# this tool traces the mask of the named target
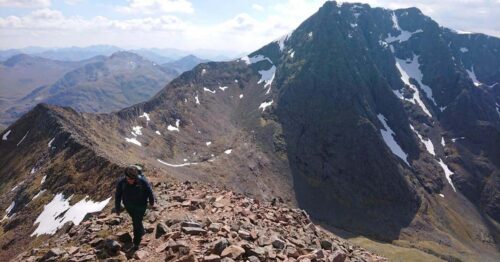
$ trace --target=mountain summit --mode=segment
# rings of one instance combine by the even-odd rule
[[[112,196],[113,183],[127,164],[140,162],[146,164],[156,179],[194,180],[225,187],[259,200],[281,199],[287,204],[305,209],[313,220],[343,234],[367,236],[410,249],[419,249],[439,259],[495,261],[498,257],[500,210],[500,145],[500,73],[500,39],[480,34],[461,34],[442,27],[415,8],[392,10],[371,7],[367,5],[327,3],[289,34],[236,61],[201,64],[176,78],[150,100],[111,114],[81,114],[71,109],[40,104],[4,131],[0,147],[1,207],[7,209],[1,243],[4,257],[38,239],[27,237],[35,231],[37,217],[47,204],[61,194],[66,198],[83,199],[87,194],[96,202]],[[41,190],[45,190],[41,199],[31,200]]]

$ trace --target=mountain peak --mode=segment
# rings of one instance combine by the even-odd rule
[[[11,57],[3,63],[5,66],[12,67],[17,65],[21,63],[29,63],[36,60],[45,60],[45,59],[38,57],[33,56],[26,54],[18,54]]]
[[[129,59],[138,61],[139,60],[144,60],[144,58],[137,54],[133,52],[127,51],[119,51],[114,53],[108,58],[113,59]]]

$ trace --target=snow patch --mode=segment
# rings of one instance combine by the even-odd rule
[[[36,172],[36,168],[34,167],[33,167],[30,172],[30,174],[34,174]]]
[[[142,146],[142,144],[135,138],[125,138],[126,142],[132,143],[138,145],[138,146]]]
[[[439,159],[439,164],[443,170],[445,174],[447,180],[452,187],[455,192],[456,192],[456,189],[454,185],[452,180],[451,179],[451,175],[455,174],[449,169],[449,168],[443,161],[442,159]]]
[[[19,146],[24,140],[27,136],[30,131],[29,129],[27,132],[23,137],[17,144],[16,146]]]
[[[468,73],[469,77],[473,82],[473,84],[477,87],[481,85],[482,83],[478,81],[478,80],[474,71],[474,67],[472,66],[471,70],[466,69],[467,73]]]
[[[464,137],[458,137],[456,138],[452,138],[451,140],[452,142],[456,142],[458,140],[462,140],[466,138]]]
[[[191,163],[190,162],[181,164],[171,164],[163,161],[159,159],[157,159],[157,161],[165,165],[172,167],[181,167],[193,165],[197,165],[198,163],[195,162]]]
[[[138,117],[140,118],[144,118],[147,120],[145,121],[150,121],[150,119],[149,114],[144,112],[141,116]]]
[[[133,129],[132,133],[134,136],[141,135],[143,134],[141,130],[144,127],[140,126],[135,126],[131,128]]]
[[[223,91],[224,91],[229,87],[227,86],[219,86],[219,89]]]
[[[2,140],[7,141],[8,137],[11,132],[11,130],[9,130],[3,135]]]
[[[40,191],[31,199],[34,200],[40,196],[45,192],[47,191],[45,189]]]
[[[285,47],[285,43],[289,38],[292,35],[293,31],[281,37],[277,40],[275,42],[279,45],[280,51],[283,51]]]
[[[209,146],[213,143],[210,141],[209,141],[205,143],[207,144],[205,145]]]
[[[400,33],[400,34],[396,36],[393,36],[389,33],[388,37],[384,40],[388,43],[398,42],[400,43],[408,40],[415,34],[423,32],[423,30],[419,29],[413,32],[407,31],[400,28],[396,14],[393,12],[391,17],[392,19],[393,24],[393,28],[401,32]]]
[[[309,32],[308,34],[308,38],[311,39],[313,38],[313,32]]]
[[[461,47],[460,50],[462,53],[465,53],[469,51],[466,47]]]
[[[166,128],[170,131],[175,131],[179,132],[180,119],[179,121],[179,119],[176,119],[175,127],[171,125],[170,125]]]
[[[262,55],[255,55],[257,56],[250,57],[246,56],[240,59],[242,60],[248,65],[262,61],[267,60],[269,63],[273,64],[273,62],[268,58]]]
[[[156,134],[161,136],[161,135],[160,131],[156,130],[155,132]]]
[[[47,175],[43,176],[40,184],[42,184],[46,181]]]
[[[262,112],[264,112],[266,108],[270,106],[273,102],[273,100],[272,100],[268,102],[264,102],[260,104],[259,109],[262,108]]]
[[[206,69],[202,69],[201,74],[202,75],[206,74]]]
[[[223,152],[228,155],[232,153],[232,149],[228,149]]]
[[[196,104],[200,104],[199,98],[197,94],[195,97],[195,100]]]
[[[429,117],[433,117],[423,102],[420,97],[420,92],[418,88],[410,82],[410,78],[414,78],[419,84],[427,95],[430,100],[435,104],[435,102],[432,96],[432,90],[427,86],[422,83],[421,82],[423,76],[419,68],[418,56],[414,55],[412,60],[408,61],[403,60],[395,57],[396,62],[396,66],[401,75],[401,80],[414,91],[412,99],[407,99],[407,101],[418,104],[422,109]],[[402,95],[397,97],[401,98],[399,99],[404,99]]]
[[[241,95],[240,93],[239,98],[242,99],[244,95],[242,93]]]
[[[395,133],[393,131],[388,125],[386,121],[386,119],[382,114],[378,114],[377,116],[379,120],[382,124],[384,128],[379,130],[381,133],[384,141],[394,155],[395,155],[401,159],[409,166],[411,166],[410,165],[407,160],[408,154],[407,155],[395,140],[394,137]]]
[[[217,93],[216,92],[216,90],[211,90],[205,87],[202,89],[206,92],[209,92],[213,94]]]
[[[441,137],[441,144],[444,148],[446,146],[445,142],[444,137]]]
[[[435,153],[434,146],[432,142],[429,138],[426,139],[421,135],[415,129],[411,124],[410,127],[418,137],[422,143],[423,143],[426,148],[427,151],[431,154],[435,156],[436,155]]]
[[[66,223],[71,221],[76,225],[80,224],[85,216],[89,213],[99,212],[107,205],[111,198],[112,197],[100,202],[94,202],[91,200],[87,200],[88,196],[76,203],[75,205],[71,206],[69,202],[71,198],[65,199],[62,193],[60,193],[55,196],[51,202],[44,206],[44,211],[39,215],[34,224],[38,223],[38,227],[30,236],[37,236],[45,234],[53,235],[53,234]]]
[[[55,137],[51,139],[48,144],[48,146],[50,149],[53,142],[55,139]]]
[[[445,197],[444,194],[439,194],[440,197],[444,198]]]
[[[261,75],[261,79],[258,82],[258,84],[264,82],[264,88],[266,88],[271,85],[273,81],[275,76],[276,68],[273,64],[272,67],[270,69],[266,70],[262,70],[258,71]]]
[[[8,219],[11,212],[15,206],[15,202],[13,201],[5,211],[6,214],[5,215],[3,219],[1,220]]]

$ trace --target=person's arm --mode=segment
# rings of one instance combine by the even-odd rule
[[[155,203],[155,197],[150,183],[147,181],[143,179],[141,179],[143,183],[144,184],[145,184],[147,192],[149,203],[152,207]]]
[[[118,213],[120,213],[121,209],[122,193],[122,187],[123,179],[119,179],[116,187],[115,200],[115,211]]]

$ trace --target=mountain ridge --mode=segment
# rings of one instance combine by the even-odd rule
[[[494,261],[498,256],[498,165],[494,157],[497,151],[500,117],[495,110],[498,95],[488,98],[496,89],[492,81],[500,81],[482,65],[475,78],[488,84],[476,85],[465,67],[458,63],[464,54],[458,46],[443,41],[439,26],[416,9],[389,10],[362,5],[327,2],[320,10],[287,36],[235,61],[202,64],[176,78],[150,100],[107,115],[69,114],[75,135],[92,145],[91,152],[101,152],[113,165],[124,166],[128,163],[144,162],[160,175],[181,180],[190,179],[229,187],[238,192],[263,200],[280,197],[287,203],[304,208],[314,220],[345,229],[351,232],[422,250],[448,260],[468,260],[474,257]],[[2,134],[12,131],[17,140],[0,144],[1,155],[11,149],[27,130],[14,125]],[[486,38],[495,45],[500,39]],[[477,52],[469,45],[469,52]]]

